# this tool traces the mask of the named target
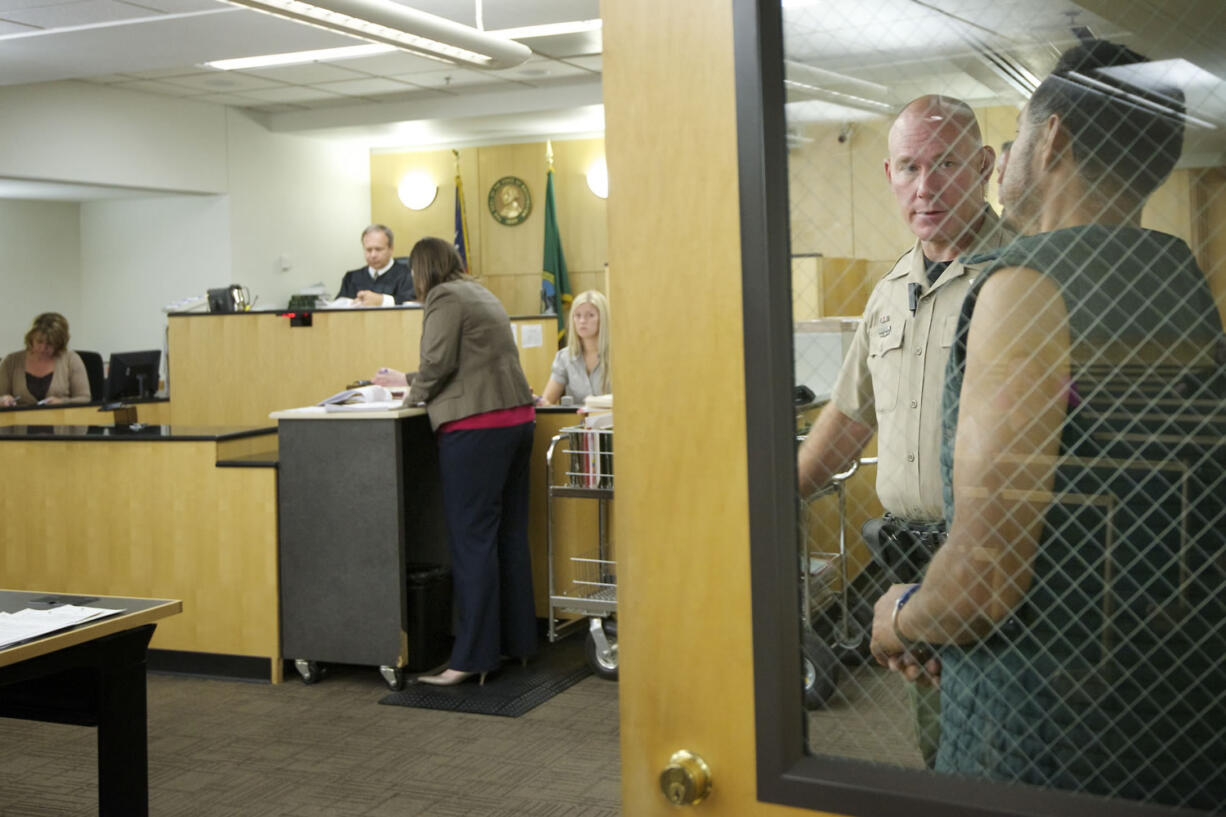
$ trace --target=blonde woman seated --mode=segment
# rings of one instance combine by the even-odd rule
[[[552,365],[551,377],[540,399],[541,406],[557,404],[564,394],[572,398],[575,405],[582,405],[587,396],[610,393],[611,389],[610,362],[609,356],[611,332],[608,302],[605,295],[595,290],[587,290],[575,297],[571,306],[567,346],[558,352]]]
[[[0,407],[27,405],[89,402],[91,398],[90,388],[86,369],[79,355],[68,349],[69,327],[67,320],[58,313],[48,312],[37,316],[25,337],[25,350],[8,354],[0,364]]]

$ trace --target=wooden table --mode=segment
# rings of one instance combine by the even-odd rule
[[[65,596],[42,592],[0,590],[0,612],[14,612],[38,604],[68,603],[125,610],[121,614],[89,622],[0,650],[0,716],[97,727],[99,817],[143,817],[148,814],[147,721],[145,666],[146,649],[157,620],[182,612],[181,601],[116,597]]]

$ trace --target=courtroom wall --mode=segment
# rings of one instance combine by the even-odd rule
[[[845,123],[794,124],[791,130],[794,142],[789,151],[789,185],[792,256],[821,256],[821,264],[809,259],[794,274],[793,310],[798,320],[821,316],[861,314],[870,288],[915,241],[905,224],[885,176],[884,161],[888,154],[888,132],[892,119],[882,118]],[[1213,236],[1221,228],[1199,211],[1209,209],[1196,201],[1213,202],[1226,187],[1212,170],[1194,168],[1177,170],[1150,198],[1143,213],[1142,226],[1174,234],[1188,242],[1205,268],[1221,309],[1226,316],[1226,285],[1220,272],[1226,259]],[[985,142],[999,152],[1000,144],[1015,137],[1018,108],[1001,106],[976,109]],[[999,191],[994,172],[986,193],[990,204],[1000,212]]]
[[[223,193],[227,187],[226,120],[225,107],[114,89],[88,82],[65,81],[0,88],[0,111],[4,111],[4,127],[0,129],[0,176],[176,191]]]
[[[840,143],[838,134],[847,126],[842,123],[818,123],[799,126],[798,133],[805,140],[789,151],[789,183],[793,254],[819,253],[827,257],[864,259],[879,262],[892,261],[914,243],[887,183],[883,163],[888,154],[887,137],[891,119],[882,118],[851,123],[849,135]],[[1145,225],[1193,241],[1188,179],[1197,171],[1179,170],[1152,196],[1144,214]],[[1015,137],[1018,108],[1005,106],[976,109],[985,142],[999,152],[1000,144]],[[988,188],[988,199],[999,213],[998,186],[994,176]]]
[[[89,349],[92,339],[82,326],[81,269],[78,204],[73,203],[0,200],[0,290],[0,356],[23,348],[23,338],[34,316],[45,311],[58,311],[70,321],[71,345]]]
[[[470,262],[474,274],[501,299],[511,315],[539,313],[546,183],[546,143],[536,142],[460,149],[460,165],[472,252]],[[455,200],[455,158],[450,149],[421,151],[379,151],[370,155],[371,211],[373,220],[387,224],[396,234],[397,254],[407,255],[416,239],[430,235],[452,238]],[[585,176],[591,163],[604,155],[604,139],[553,140],[555,197],[558,223],[573,293],[592,288],[606,291],[604,268],[607,258],[606,202],[589,191]],[[504,176],[516,176],[528,185],[533,207],[527,219],[514,227],[501,224],[492,216],[487,201],[490,188]],[[437,199],[423,211],[411,211],[400,202],[396,191],[401,179],[412,171],[427,171],[439,185]]]
[[[171,196],[143,199],[118,199],[81,203],[82,299],[87,306],[82,323],[94,348],[105,355],[117,351],[162,348],[166,320],[161,306],[207,287],[229,284],[230,223],[227,196],[209,196]]]
[[[369,150],[355,144],[273,133],[242,112],[232,108],[228,110],[229,183],[232,281],[245,285],[261,297],[257,306],[285,305],[291,292],[322,281],[329,296],[336,295],[344,271],[364,265],[359,233],[371,220]],[[288,261],[288,269],[282,269],[282,260]]]
[[[38,226],[37,205],[8,203],[0,212],[0,227],[6,259],[0,269],[0,288],[30,295],[6,300],[4,315],[26,327],[35,292],[55,293],[52,306],[71,300],[74,344],[103,352],[162,347],[165,319],[160,308],[167,302],[236,281],[249,287],[261,306],[283,305],[291,292],[319,281],[335,291],[343,271],[363,263],[357,234],[370,219],[369,152],[360,146],[268,132],[257,120],[236,109],[119,90],[82,81],[0,88],[5,125],[0,130],[0,176],[148,190],[149,196],[65,205],[52,237]],[[39,273],[37,288],[28,279],[34,269]]]

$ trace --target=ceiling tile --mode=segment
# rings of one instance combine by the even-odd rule
[[[598,73],[602,71],[603,56],[594,56],[571,57],[564,59],[566,63],[580,67]]]
[[[139,78],[134,75],[126,74],[105,74],[101,75],[88,77],[83,77],[82,80],[98,84],[111,84],[123,82],[128,82]]]
[[[501,85],[505,86],[506,82],[500,77],[492,73],[456,68],[451,68],[426,72],[398,75],[393,75],[399,80],[423,87],[445,91],[463,87]]]
[[[178,13],[209,10],[217,8],[217,0],[119,0],[130,5],[150,11],[173,14]]]
[[[301,86],[282,86],[284,87],[247,91],[244,95],[266,102],[287,103],[309,102],[323,100],[334,100],[343,95],[337,93],[316,88]]]
[[[8,20],[49,29],[137,18],[150,16],[150,11],[112,0],[80,0],[70,3],[21,9],[3,13]]]
[[[238,107],[242,107],[263,104],[263,101],[254,99],[252,97],[241,94],[205,94],[192,97],[193,101],[201,101],[227,105]]]
[[[250,110],[255,110],[264,113],[281,113],[299,111],[304,110],[304,106],[285,103],[272,103],[270,104],[265,104],[250,106]]]
[[[16,23],[0,20],[0,35],[16,34],[21,33],[36,31],[38,27],[23,25]]]
[[[190,75],[173,77],[166,82],[204,92],[221,93],[244,92],[252,90],[278,87],[282,84],[266,79],[248,75],[244,72],[226,71],[209,71]]]
[[[490,73],[495,74],[503,79],[520,82],[535,83],[563,77],[576,76],[590,77],[592,73],[579,67],[554,60],[540,57],[533,57],[518,67]]]
[[[359,73],[333,64],[313,62],[304,64],[245,70],[244,73],[249,75],[291,84],[306,85],[325,82],[367,78],[367,74]]]
[[[208,72],[208,69],[203,69],[199,66],[195,65],[185,65],[168,68],[155,69],[130,72],[129,76],[145,79],[164,79],[174,77],[182,77],[196,75],[200,75]]]
[[[421,72],[437,71],[449,67],[446,63],[414,55],[407,52],[398,51],[369,57],[345,60],[343,64],[347,69],[364,72],[368,74],[388,76]]]
[[[80,0],[0,0],[0,14],[7,16],[6,12],[22,9],[35,8],[58,4],[62,5],[65,4],[78,2]]]
[[[350,96],[361,96],[400,92],[412,90],[408,85],[388,79],[371,77],[367,79],[351,80],[327,83],[320,86],[327,90]]]
[[[117,83],[112,86],[123,89],[179,97],[194,96],[198,91],[180,86],[154,80],[136,80],[131,82]]]
[[[537,54],[555,58],[600,54],[602,50],[602,34],[601,30],[583,32],[545,37],[520,38],[518,41],[528,46]]]

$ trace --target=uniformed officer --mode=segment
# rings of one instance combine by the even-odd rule
[[[943,509],[939,461],[942,384],[959,308],[973,277],[957,258],[1001,246],[1013,237],[984,199],[985,188],[994,170],[995,152],[984,144],[974,112],[964,101],[933,94],[913,100],[900,111],[889,132],[885,172],[905,222],[918,241],[874,287],[830,398],[797,454],[801,495],[813,493],[858,457],[875,432],[878,436],[877,493],[888,516],[866,526],[865,535],[874,555],[896,581],[913,581],[943,534]],[[933,693],[924,695],[917,712],[920,747],[930,767],[935,759],[938,697]],[[939,664],[930,660],[924,674],[916,666],[908,676],[926,682],[939,673]]]

